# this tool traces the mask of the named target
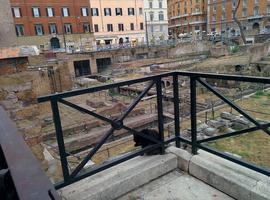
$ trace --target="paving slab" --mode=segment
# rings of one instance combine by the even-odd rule
[[[233,200],[233,198],[212,187],[205,183],[183,172],[178,170],[174,170],[174,171],[167,174],[139,188],[117,199],[118,200]]]

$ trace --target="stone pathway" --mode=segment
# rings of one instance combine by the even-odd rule
[[[234,200],[231,197],[214,188],[199,180],[179,170],[175,170],[133,191],[117,199],[118,200]]]

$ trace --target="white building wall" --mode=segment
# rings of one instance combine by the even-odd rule
[[[165,40],[169,39],[168,38],[168,26],[167,7],[167,0],[144,0],[144,14],[146,15],[145,19],[145,23],[147,27],[148,33],[148,39],[150,43],[154,41]],[[163,20],[160,20],[159,15],[159,14],[163,14]],[[162,7],[160,7],[160,6],[160,1],[162,5]],[[150,3],[150,2],[152,2],[152,8]],[[153,18],[151,18],[151,13],[153,16]]]

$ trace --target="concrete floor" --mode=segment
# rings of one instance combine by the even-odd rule
[[[143,186],[117,199],[118,200],[230,200],[234,199],[229,196],[199,180],[179,170],[175,170]]]

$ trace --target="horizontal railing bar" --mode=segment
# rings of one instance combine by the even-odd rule
[[[192,145],[192,142],[184,138],[180,137],[179,136],[180,141],[184,142],[190,145]]]
[[[195,77],[198,78],[208,78],[226,80],[233,80],[243,82],[248,82],[259,83],[270,84],[270,78],[264,77],[247,76],[239,75],[218,74],[210,73],[202,73],[194,72],[180,71],[176,71],[177,74],[181,76]]]
[[[237,158],[225,153],[221,152],[218,151],[205,145],[201,144],[197,144],[197,145],[199,148],[204,150],[208,152],[218,156],[220,157],[228,160],[238,164],[244,167],[246,167],[250,169],[263,174],[267,176],[270,176],[270,170],[267,169],[253,164]]]
[[[250,128],[242,130],[237,131],[230,133],[229,133],[222,135],[215,136],[213,137],[200,140],[197,141],[197,143],[201,143],[214,141],[217,140],[226,138],[239,135],[255,131],[260,130],[260,128],[258,127],[253,127],[251,128]]]
[[[95,174],[102,171],[112,167],[116,165],[121,163],[138,156],[142,154],[150,151],[160,147],[162,145],[160,144],[155,144],[136,151],[127,155],[124,155],[124,156],[107,163],[102,164],[90,170],[90,171],[83,174],[80,174],[75,177],[70,179],[66,182],[62,182],[55,184],[55,188],[58,189],[59,189],[66,186],[83,179],[87,177]]]
[[[138,83],[145,82],[153,80],[158,77],[165,77],[173,75],[176,72],[169,72],[171,73],[166,73],[158,75],[144,77],[142,78],[119,82],[117,83],[107,84],[100,86],[93,87],[84,89],[80,89],[56,94],[48,95],[40,97],[37,99],[39,103],[48,101],[51,99],[57,99],[70,97],[84,94],[96,92],[113,88],[118,87],[135,84]]]
[[[270,84],[270,79],[265,77],[256,77],[248,76],[230,75],[223,74],[203,73],[191,72],[183,71],[176,71],[172,72],[166,73],[141,78],[129,80],[116,83],[108,84],[101,86],[94,87],[90,88],[74,90],[75,91],[69,91],[61,93],[43,96],[37,99],[39,103],[48,101],[54,98],[57,99],[70,97],[83,94],[97,92],[103,90],[111,89],[111,88],[124,86],[149,81],[159,77],[162,78],[164,77],[176,75],[192,77],[205,78],[209,78],[225,80],[232,80],[246,82],[248,82]]]

